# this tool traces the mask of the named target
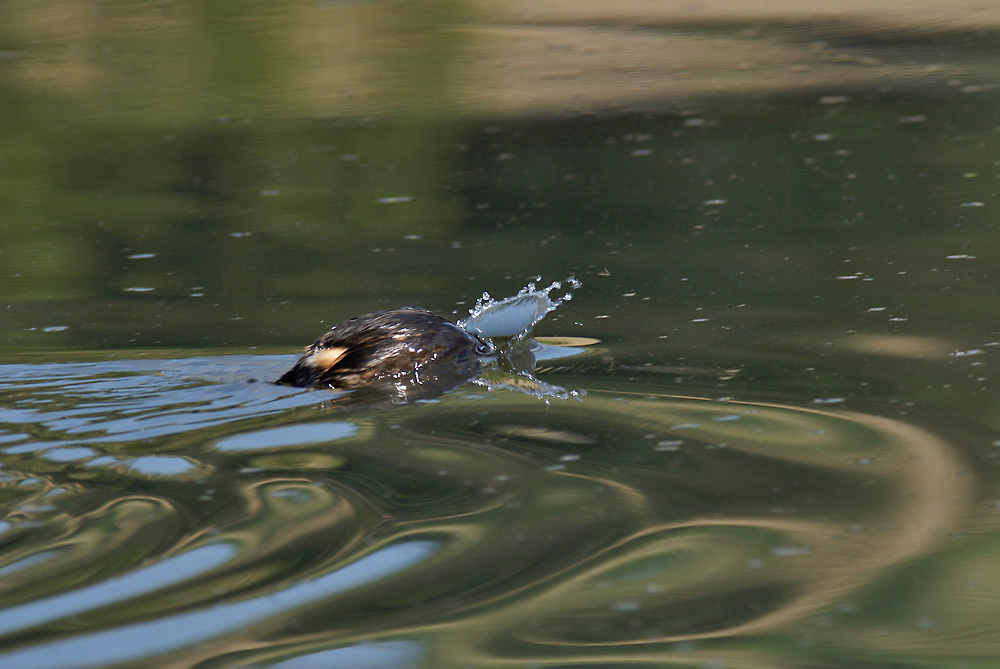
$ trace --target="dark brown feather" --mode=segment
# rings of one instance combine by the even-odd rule
[[[276,382],[296,386],[324,386],[341,389],[359,388],[378,380],[413,372],[433,363],[449,361],[478,366],[478,356],[490,351],[489,345],[448,320],[429,311],[412,306],[399,309],[370,313],[336,324],[307,349],[304,355]]]

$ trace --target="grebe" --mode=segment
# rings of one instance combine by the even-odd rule
[[[421,370],[431,364],[450,363],[463,372],[478,370],[481,356],[490,355],[495,350],[489,343],[445,318],[427,310],[411,306],[375,312],[355,317],[337,324],[313,343],[291,369],[279,378],[276,383],[302,387],[325,387],[337,389],[360,388],[381,380],[400,378],[411,375],[414,382],[419,383]]]

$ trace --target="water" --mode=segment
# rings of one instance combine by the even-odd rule
[[[291,361],[290,356],[224,356],[170,361],[6,366],[3,387],[6,427],[5,472],[8,506],[4,576],[18,600],[0,618],[7,649],[0,666],[68,667],[145,661],[226,642],[214,665],[270,664],[278,658],[322,652],[332,631],[338,647],[366,648],[373,638],[408,648],[406,663],[487,663],[486,647],[521,648],[571,661],[596,643],[616,646],[638,625],[657,631],[645,644],[666,653],[676,642],[758,633],[834,608],[879,582],[874,575],[922,556],[968,507],[967,472],[945,440],[903,422],[840,410],[597,390],[581,400],[545,404],[530,396],[465,387],[425,406],[361,414],[323,410],[327,394],[246,381],[271,376]],[[291,639],[270,650],[237,650],[245,643],[278,634]],[[482,630],[476,634],[444,623],[457,617]],[[513,596],[506,592],[513,581],[527,592]]]
[[[866,5],[617,3],[613,9],[580,3],[283,2],[208,10],[176,3],[56,3],[0,8],[0,382],[0,667],[380,667],[997,667],[1000,427],[996,419],[997,311],[998,12],[987,4],[887,2]],[[407,304],[422,306],[488,333],[505,353],[466,383],[400,402],[352,401],[358,394],[272,385],[324,328],[352,316]]]
[[[361,658],[388,653],[403,666],[487,664],[494,647],[570,662],[593,655],[593,646],[613,648],[643,628],[645,653],[682,653],[678,643],[760,634],[837,610],[838,625],[850,627],[867,603],[865,592],[941,543],[943,531],[957,526],[970,506],[969,471],[945,440],[906,422],[838,409],[593,389],[584,399],[544,403],[527,395],[464,387],[427,405],[366,413],[326,410],[327,394],[247,381],[276,376],[292,356],[223,356],[166,361],[5,366],[3,386],[7,520],[4,577],[15,602],[0,616],[6,649],[0,667],[70,667],[137,663],[211,652],[210,666],[270,666],[350,648]],[[525,592],[507,592],[513,581]]]

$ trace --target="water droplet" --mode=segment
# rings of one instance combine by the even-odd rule
[[[778,546],[771,549],[771,554],[776,557],[792,557],[812,554],[812,549],[807,546]]]
[[[632,612],[641,610],[642,606],[639,600],[628,599],[624,600],[619,600],[612,603],[610,608],[614,611],[621,612]]]

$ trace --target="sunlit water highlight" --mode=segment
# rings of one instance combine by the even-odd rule
[[[83,666],[96,666],[136,661],[193,645],[280,615],[284,612],[382,578],[410,567],[426,558],[435,549],[434,542],[413,541],[382,549],[323,577],[289,586],[253,599],[208,607],[203,610],[135,625],[127,625],[110,631],[78,636],[66,641],[53,643],[41,648],[12,653],[0,657],[0,665],[25,669],[77,669]],[[150,574],[136,574],[135,578],[142,579]]]

